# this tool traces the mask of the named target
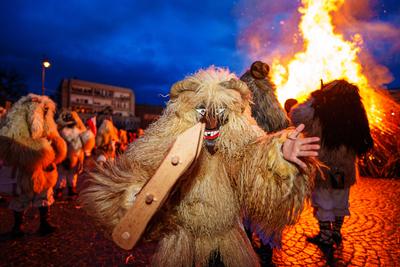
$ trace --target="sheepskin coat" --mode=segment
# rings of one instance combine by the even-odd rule
[[[302,211],[304,200],[311,192],[312,180],[309,174],[300,172],[297,166],[285,160],[280,149],[289,131],[280,132],[272,136],[267,135],[259,128],[250,114],[251,95],[248,86],[227,70],[212,67],[201,71],[175,84],[171,89],[170,100],[160,119],[150,126],[143,136],[129,146],[128,150],[113,163],[108,163],[91,174],[85,188],[80,195],[83,206],[104,228],[106,232],[110,233],[133,203],[136,195],[147,181],[152,177],[167,153],[173,141],[178,135],[200,121],[198,108],[209,110],[208,116],[217,116],[221,124],[218,129],[219,135],[216,142],[216,153],[212,154],[204,147],[194,166],[182,176],[167,201],[148,226],[142,240],[158,240],[158,248],[152,260],[152,266],[207,266],[214,255],[219,254],[225,266],[258,266],[259,262],[241,225],[241,220],[244,213],[267,234],[294,223]]]
[[[312,93],[309,99],[304,102],[293,107],[290,113],[290,117],[293,123],[297,125],[301,123],[305,124],[305,130],[308,136],[319,136],[321,140],[321,148],[319,152],[319,160],[329,168],[324,171],[325,175],[317,175],[316,186],[326,188],[332,188],[330,175],[335,172],[339,172],[344,174],[344,188],[348,188],[356,182],[358,176],[357,161],[357,156],[365,153],[373,147],[373,142],[370,132],[367,116],[359,94],[359,89],[355,86],[343,80],[336,80],[324,86],[323,88]]]
[[[261,61],[257,61],[252,64],[251,68],[242,75],[240,79],[246,83],[252,94],[252,100],[251,107],[252,115],[263,130],[269,133],[279,131],[288,128],[290,124],[289,118],[276,97],[276,89],[269,76],[269,66]],[[258,69],[262,67],[261,71]]]
[[[18,185],[26,192],[32,192],[39,193],[54,186],[57,179],[57,174],[56,165],[66,158],[66,144],[59,134],[54,120],[55,106],[54,102],[46,96],[41,96],[30,94],[22,98],[15,103],[7,114],[0,127],[0,158],[8,163],[8,165],[16,166],[24,176],[19,181],[24,184]]]

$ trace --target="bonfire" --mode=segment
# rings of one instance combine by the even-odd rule
[[[361,33],[354,33],[349,39],[335,27],[333,18],[339,14],[344,4],[344,0],[302,0],[301,6],[297,9],[301,16],[298,30],[301,37],[296,39],[296,47],[299,47],[298,42],[303,42],[300,51],[289,57],[281,54],[273,54],[269,51],[263,51],[256,36],[251,36],[248,41],[259,44],[250,48],[253,55],[266,61],[272,63],[271,70],[272,79],[277,87],[277,94],[279,102],[283,105],[288,98],[295,98],[300,102],[305,100],[311,92],[320,88],[322,82],[327,83],[336,79],[344,79],[358,86],[367,112],[375,145],[373,150],[363,158],[359,159],[359,170],[362,175],[377,177],[399,177],[400,173],[400,122],[400,105],[391,98],[386,90],[372,78],[380,74],[372,75],[365,70],[378,69],[383,66],[366,66],[361,64],[360,57],[363,52],[363,37]],[[254,48],[259,49],[255,54]]]

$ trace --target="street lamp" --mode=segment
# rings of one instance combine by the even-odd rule
[[[45,69],[50,67],[51,65],[48,59],[43,59],[42,62],[42,95],[46,94],[45,93]]]

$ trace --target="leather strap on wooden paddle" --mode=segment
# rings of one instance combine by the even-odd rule
[[[199,123],[178,136],[169,152],[152,178],[148,181],[137,195],[132,207],[131,207],[113,230],[112,237],[115,243],[122,248],[128,250],[132,249],[140,239],[152,217],[163,204],[179,178],[191,165],[199,155],[201,150],[204,132],[204,124]]]

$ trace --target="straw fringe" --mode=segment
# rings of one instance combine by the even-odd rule
[[[227,71],[212,67],[207,70],[202,70],[186,79],[190,81],[190,88],[185,88],[184,82],[174,89],[174,98],[169,101],[161,117],[145,131],[145,135],[130,145],[125,153],[114,163],[109,163],[89,174],[86,186],[81,192],[80,197],[84,207],[110,233],[132,204],[136,194],[148,179],[153,175],[167,153],[173,141],[178,135],[197,123],[199,119],[196,107],[203,105],[210,110],[225,108],[226,123],[220,127],[220,135],[216,143],[217,152],[212,156],[203,148],[196,165],[182,176],[167,201],[151,222],[143,239],[160,241],[152,262],[153,266],[207,266],[213,253],[218,253],[226,266],[258,266],[259,264],[248,240],[244,233],[240,223],[243,207],[258,222],[262,223],[263,229],[267,232],[277,228],[282,228],[288,223],[294,222],[301,210],[305,196],[309,193],[310,180],[307,176],[300,173],[296,166],[284,160],[280,151],[285,135],[268,136],[257,142],[255,141],[265,133],[254,122],[248,114],[250,109],[247,97],[246,87],[240,82],[240,92],[233,88],[226,88],[231,83],[222,83],[236,77]]]
[[[59,135],[57,129],[54,119],[55,105],[53,101],[47,97],[29,94],[15,103],[2,122],[0,130],[0,158],[7,162],[7,164],[18,167],[24,174],[24,179],[20,179],[23,184],[22,187],[33,191],[39,193],[54,186],[57,176],[55,165],[63,160],[66,155],[66,145]],[[53,171],[48,167],[53,164]]]
[[[295,223],[299,216],[303,208],[304,202],[309,196],[312,188],[313,182],[311,173],[315,171],[315,167],[311,168],[309,174],[301,173],[297,167],[284,159],[281,150],[282,145],[289,131],[284,131],[273,137],[267,136],[262,139],[251,147],[247,156],[244,160],[243,167],[240,176],[239,190],[241,198],[241,203],[245,208],[245,214],[251,219],[252,223],[257,224],[262,231],[268,236],[273,232],[280,232],[286,225]]]

